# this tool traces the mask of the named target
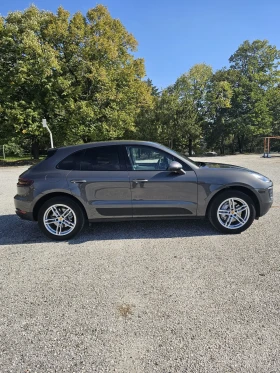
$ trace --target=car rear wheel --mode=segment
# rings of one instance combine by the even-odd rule
[[[67,197],[54,197],[47,201],[43,204],[39,211],[38,218],[38,224],[43,233],[48,237],[54,240],[61,241],[68,240],[72,238],[79,233],[82,229],[84,225],[85,219],[84,214],[80,206],[76,202],[71,199]]]
[[[250,197],[246,194],[242,192],[233,190],[230,190],[223,192],[216,197],[214,199],[210,206],[208,215],[210,221],[215,228],[220,231],[224,233],[233,234],[237,234],[242,232],[246,230],[253,222],[256,216],[256,209],[254,203]]]

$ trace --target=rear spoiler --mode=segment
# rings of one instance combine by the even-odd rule
[[[52,156],[56,153],[57,149],[58,148],[49,148],[47,152],[47,154],[46,159],[50,158]]]

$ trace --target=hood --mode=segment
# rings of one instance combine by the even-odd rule
[[[228,169],[232,168],[237,169],[242,169],[247,170],[246,168],[238,166],[227,164],[220,163],[206,162],[202,162],[196,161],[198,162],[195,162],[198,167],[203,168],[219,168]]]
[[[216,176],[217,175],[222,173],[222,170],[219,173],[218,170],[219,169],[227,170],[230,172],[226,172],[224,173],[228,175],[233,173],[236,175],[237,173],[233,171],[236,171],[241,172],[242,174],[246,173],[251,174],[258,175],[258,178],[266,182],[271,182],[271,180],[258,172],[249,169],[244,167],[233,165],[220,163],[204,162],[196,162],[196,164],[199,168],[201,170],[205,169],[205,174],[209,169],[208,175],[213,173],[209,170],[213,168],[213,172]],[[215,174],[214,170],[215,168],[216,172]]]

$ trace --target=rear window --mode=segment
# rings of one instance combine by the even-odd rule
[[[80,150],[82,151],[75,152],[68,156],[57,165],[58,170],[59,169],[66,170],[80,170],[81,168],[81,158],[84,152],[84,150]]]

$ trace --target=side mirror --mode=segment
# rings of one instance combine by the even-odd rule
[[[168,171],[180,174],[186,174],[186,173],[183,169],[183,167],[179,162],[173,161],[169,164]]]

